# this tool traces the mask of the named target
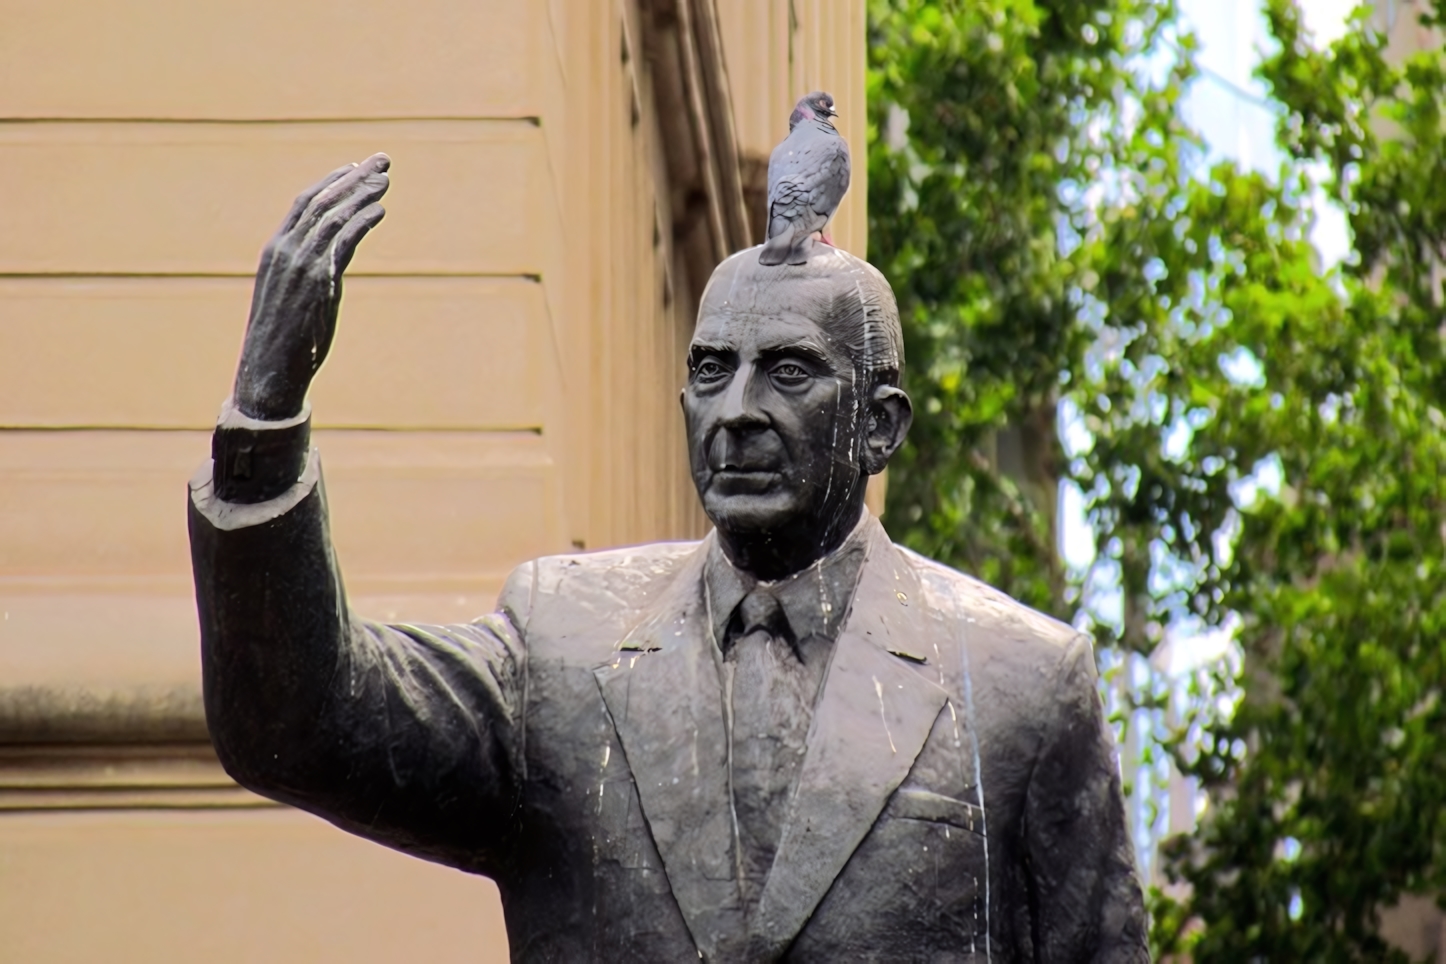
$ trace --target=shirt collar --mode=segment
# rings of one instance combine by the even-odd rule
[[[867,552],[869,528],[878,523],[865,509],[857,525],[840,546],[801,571],[775,582],[761,581],[734,566],[728,559],[716,537],[711,542],[704,568],[704,584],[710,626],[715,644],[722,646],[731,616],[744,597],[757,586],[768,588],[779,602],[794,634],[800,640],[812,634],[834,640],[847,616]]]

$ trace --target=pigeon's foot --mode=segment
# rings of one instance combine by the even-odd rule
[[[836,246],[828,233],[824,232],[818,232],[819,240],[832,247]]]

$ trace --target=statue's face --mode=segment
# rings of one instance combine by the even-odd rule
[[[683,395],[692,474],[706,514],[722,532],[769,532],[816,520],[819,525],[844,508],[853,489],[860,485],[858,403],[852,359],[814,320],[794,312],[742,313],[704,308],[690,348],[688,382]]]

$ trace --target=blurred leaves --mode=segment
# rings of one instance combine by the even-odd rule
[[[1051,479],[1058,477],[1061,458],[1051,425],[1062,375],[1077,368],[1091,339],[1075,297],[1084,260],[1067,252],[1068,240],[1087,230],[1086,192],[1113,153],[1119,89],[1133,85],[1128,59],[1152,41],[1159,5],[1148,0],[1046,3],[1023,0],[940,3],[901,0],[870,4],[870,255],[896,288],[905,322],[910,391],[920,415],[909,445],[899,456],[891,485],[889,524],[896,535],[928,554],[959,564],[1042,609],[1062,612],[1062,581],[1053,560]],[[997,472],[999,431],[1019,431],[1021,472]],[[1050,428],[1037,439],[1041,409]]]
[[[1125,698],[1119,714],[1147,776],[1166,757],[1211,795],[1199,833],[1166,844],[1166,871],[1175,885],[1154,894],[1156,950],[1204,961],[1405,960],[1378,937],[1380,911],[1407,893],[1446,893],[1446,707],[1446,618],[1442,310],[1446,255],[1446,74],[1440,48],[1392,61],[1364,15],[1329,49],[1311,44],[1292,0],[1267,0],[1269,31],[1279,44],[1260,71],[1280,109],[1281,168],[1267,177],[1223,163],[1208,169],[1178,110],[1193,47],[1168,0],[870,0],[870,257],[892,281],[906,325],[907,384],[919,417],[892,473],[887,524],[897,539],[997,585],[1031,605],[1090,623]],[[1242,658],[1178,679],[1151,661],[1171,625],[1231,627]],[[1084,492],[1097,552],[1091,573],[1063,573],[1055,549],[1054,484],[1067,479]],[[1344,264],[1324,271],[1307,235],[1323,198],[1346,211],[1353,247]],[[1054,428],[1061,407],[1086,433],[1066,453]],[[1118,615],[1100,610],[1089,589],[1103,582],[1119,588]],[[1440,26],[1441,7],[1425,1],[1403,12]]]

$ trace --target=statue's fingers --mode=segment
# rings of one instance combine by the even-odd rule
[[[389,186],[389,179],[386,173],[372,173],[362,180],[353,184],[348,192],[339,195],[334,206],[328,209],[307,235],[304,249],[321,253],[361,211],[382,198]]]
[[[339,205],[346,203],[347,199],[358,190],[370,190],[368,183],[376,180],[378,176],[384,177],[390,165],[389,156],[378,152],[343,173],[341,177],[324,186],[314,195],[306,206],[294,227],[310,230]]]
[[[289,232],[295,226],[314,198],[329,186],[345,175],[356,169],[357,164],[346,164],[329,173],[326,177],[299,194],[296,198],[280,229],[281,233]]]
[[[365,159],[359,166],[370,173],[384,173],[388,171],[390,166],[390,158],[385,152],[377,152]]]
[[[339,276],[349,265],[360,241],[385,215],[385,211],[381,203],[372,203],[343,225],[332,243],[332,263],[335,276]]]

